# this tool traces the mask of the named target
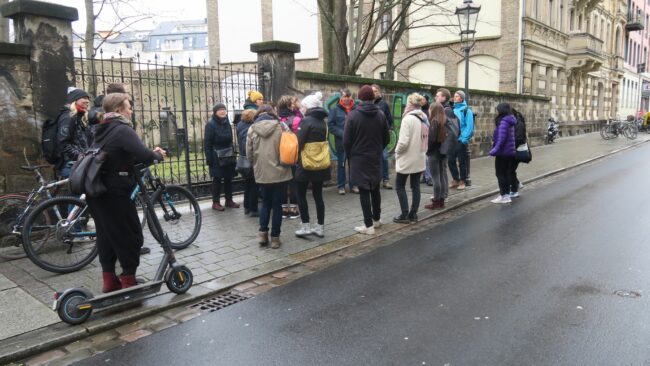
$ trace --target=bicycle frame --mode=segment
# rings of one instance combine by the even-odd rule
[[[32,190],[27,197],[26,205],[27,205],[24,211],[17,216],[16,223],[13,228],[12,233],[17,235],[21,235],[23,221],[27,216],[37,198],[44,194],[48,200],[53,197],[49,190],[60,187],[68,182],[68,179],[66,179],[54,182],[48,184],[44,184],[44,179],[38,170],[36,170],[41,187],[37,190]],[[63,217],[56,207],[55,212],[59,218]]]

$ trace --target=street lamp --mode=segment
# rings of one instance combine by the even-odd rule
[[[464,87],[465,95],[465,102],[467,103],[469,99],[469,52],[474,47],[475,41],[476,25],[481,6],[473,3],[472,0],[464,0],[462,5],[456,7],[455,13],[458,18],[460,33],[460,38],[461,48],[464,54],[465,68],[465,83]],[[471,186],[470,171],[470,161],[471,153],[468,145],[467,154],[467,174],[466,185]]]

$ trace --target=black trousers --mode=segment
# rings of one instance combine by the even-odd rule
[[[420,173],[406,174],[397,173],[396,178],[396,183],[395,187],[399,202],[402,215],[407,215],[411,217],[416,216],[420,202],[420,177],[423,173],[419,172]],[[408,198],[405,187],[406,185],[406,181],[410,176],[410,185],[412,192],[412,204],[409,211]]]
[[[221,178],[213,177],[212,186],[212,192],[213,202],[220,202],[220,198],[222,183],[223,179],[223,184],[226,201],[232,201],[232,177],[227,177]]]
[[[381,212],[381,202],[380,185],[378,184],[373,190],[369,190],[359,187],[360,195],[360,201],[363,213],[365,226],[369,227],[373,226],[373,220],[377,222],[380,218]]]
[[[244,205],[243,203],[245,209],[251,212],[258,212],[258,206],[259,188],[256,183],[254,178],[249,178],[244,180]]]
[[[135,204],[128,196],[105,196],[97,198],[87,197],[88,207],[95,222],[99,259],[103,272],[115,273],[116,261],[119,261],[124,275],[134,275],[140,262],[140,249],[143,244],[142,228]]]
[[[514,192],[512,193],[518,192],[519,184],[520,183],[518,179],[517,174],[516,172],[520,162],[519,161],[515,161],[512,169],[511,182],[510,192]]]
[[[323,197],[323,182],[319,181],[312,181],[312,192],[316,207],[318,225],[324,225],[325,207]],[[300,213],[302,223],[309,223],[310,219],[306,195],[307,195],[307,189],[310,182],[297,182],[298,196],[298,202]]]
[[[511,188],[515,174],[515,161],[514,157],[505,157],[497,156],[495,159],[495,173],[497,178],[501,196],[511,193]]]

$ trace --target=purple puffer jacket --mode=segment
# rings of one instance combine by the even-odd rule
[[[516,118],[512,115],[507,115],[501,119],[499,125],[495,129],[493,135],[493,147],[488,154],[492,156],[510,157],[514,157],[516,149],[515,146],[515,132]]]

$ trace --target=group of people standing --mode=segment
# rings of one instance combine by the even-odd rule
[[[253,90],[249,92],[241,118],[233,132],[225,104],[217,103],[213,109],[213,114],[205,129],[205,153],[213,180],[213,209],[219,211],[240,206],[232,201],[232,179],[236,173],[236,151],[251,164],[250,174],[244,174],[244,207],[246,216],[259,217],[259,241],[261,245],[279,249],[282,218],[300,216],[302,224],[295,234],[301,238],[309,235],[324,236],[325,205],[323,198],[323,184],[331,179],[329,164],[321,169],[306,168],[304,162],[307,146],[316,144],[329,152],[329,133],[334,136],[338,193],[346,194],[346,183],[350,192],[359,193],[364,225],[354,227],[361,234],[373,234],[381,225],[381,188],[392,189],[388,173],[387,151],[393,120],[388,104],[383,100],[380,87],[376,85],[364,85],[359,90],[356,104],[349,89],[341,90],[339,100],[328,112],[323,108],[322,93],[316,92],[300,100],[293,96],[282,96],[275,106],[265,103],[262,94]],[[430,170],[434,188],[432,202],[424,206],[429,209],[442,209],[450,187],[462,189],[467,175],[467,144],[473,132],[473,113],[468,113],[462,90],[456,93],[454,106],[450,103],[451,95],[447,89],[439,89],[434,104],[418,93],[409,94],[395,151],[396,169],[395,187],[401,211],[392,221],[400,223],[416,222],[420,199],[420,177],[426,169]],[[297,164],[288,166],[280,162],[280,146],[282,135],[287,130],[297,135],[299,152]],[[317,221],[312,225],[306,196],[310,187],[316,206]],[[409,178],[412,192],[412,201],[409,207],[405,186]],[[450,185],[447,181],[447,169],[449,165],[454,179]],[[220,205],[221,186],[226,196],[225,206]]]

